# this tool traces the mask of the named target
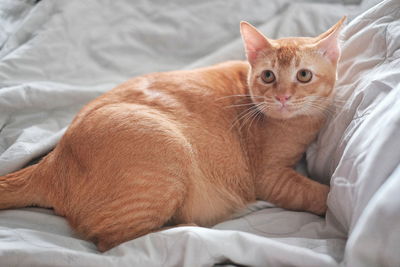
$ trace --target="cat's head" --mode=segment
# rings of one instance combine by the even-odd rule
[[[315,38],[305,37],[297,37],[272,40],[267,38],[255,28],[246,22],[241,22],[241,33],[245,46],[247,58],[251,67],[248,75],[248,81],[252,100],[265,115],[275,118],[282,119],[292,118],[301,115],[313,116],[323,114],[331,103],[336,79],[337,62],[340,56],[340,47],[338,41],[338,36],[345,17],[326,32]]]

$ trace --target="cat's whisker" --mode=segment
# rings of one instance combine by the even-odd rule
[[[238,117],[235,122],[232,126],[231,129],[233,128],[234,124],[236,124],[238,122],[242,121],[240,128],[239,126],[239,131],[241,131],[241,130],[248,120],[250,118],[256,113],[254,112],[258,112],[258,107],[264,103],[262,102],[253,106],[249,109],[245,110],[248,111],[243,115]]]
[[[246,109],[240,113],[239,113],[237,117],[238,119],[242,119],[246,114],[256,107],[257,106],[253,104],[252,106]]]
[[[248,121],[247,134],[248,135],[252,125],[255,119],[256,119],[262,115],[262,113],[260,111],[259,106],[252,115],[252,116]],[[262,106],[261,104],[260,106]]]
[[[235,104],[224,107],[225,108],[241,107],[244,106],[254,105],[254,104],[252,101],[251,103],[241,104]]]
[[[341,108],[343,105],[336,103],[332,99],[328,97],[318,96],[307,96],[300,99],[298,99],[291,102],[292,106],[296,108],[301,109],[303,114],[304,114],[306,110],[308,113],[312,113],[311,110],[313,110],[317,111],[327,118],[331,118],[335,115],[336,109]]]
[[[239,132],[241,132],[243,128],[247,123],[247,122],[251,120],[252,116],[253,117],[256,113],[257,115],[258,109],[256,108],[254,109],[250,112],[248,114],[244,119],[239,129]]]
[[[264,114],[267,114],[269,110],[270,112],[271,108],[271,107],[267,105],[263,105],[260,111],[263,115],[264,117]]]
[[[290,106],[294,109],[299,111],[300,113],[301,114],[311,118],[316,115],[315,112],[311,112],[312,110],[316,110],[319,112],[317,113],[322,113],[324,117],[326,117],[330,116],[329,111],[327,111],[325,107],[319,106],[314,105],[312,102],[304,101],[303,103]]]
[[[236,122],[240,124],[239,125],[238,131],[240,132],[243,126],[244,126],[244,122],[250,115],[251,117],[252,112],[254,112],[255,108],[254,106],[252,109],[247,112],[247,113],[242,116],[243,117],[238,118]]]
[[[307,116],[308,118],[312,118],[312,116],[311,112],[307,109],[303,111],[305,112],[303,114]]]
[[[310,96],[307,98],[311,98],[309,99],[320,102],[326,102],[330,104],[331,105],[340,106],[339,104],[343,105],[347,103],[348,101],[344,99],[333,98],[333,100],[331,97],[319,96]]]
[[[259,103],[254,105],[254,110],[258,110],[259,107],[263,105],[263,102],[261,102]]]
[[[231,131],[235,126],[236,124],[240,122],[240,120],[255,108],[255,105],[250,106],[252,107],[246,109],[237,115],[236,119],[233,122],[230,128]]]
[[[251,128],[251,123],[255,117],[257,117],[259,113],[260,112],[258,108],[255,108],[249,115],[243,123],[242,127],[245,127],[243,126],[247,125],[247,135],[249,134],[250,126]]]
[[[249,134],[249,132],[254,121],[257,120],[255,121],[259,120],[259,118],[263,116],[263,115],[260,110],[260,108],[262,109],[265,104],[263,102],[262,104],[258,106],[256,112],[250,122],[248,126],[247,133],[248,136]]]
[[[310,103],[310,109],[313,109],[318,111],[323,114],[326,118],[333,118],[334,114],[335,114],[334,111],[330,110],[330,109],[315,103]]]
[[[236,95],[230,95],[218,98],[215,100],[217,101],[229,98],[238,97],[242,97],[257,98],[264,98],[264,96],[253,95],[249,95],[243,94],[244,95],[238,94]]]

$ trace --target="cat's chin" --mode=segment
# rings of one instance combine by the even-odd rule
[[[281,108],[274,110],[270,110],[264,114],[268,117],[275,119],[285,120],[294,118],[300,115],[298,111],[286,108]]]
[[[273,119],[282,120],[286,120],[293,119],[306,116],[308,118],[324,118],[324,114],[321,112],[316,111],[314,112],[309,112],[305,113],[302,109],[294,110],[296,109],[278,109],[276,110],[269,110],[268,112],[264,112],[265,116]]]
[[[285,114],[279,113],[281,114],[277,113],[267,113],[269,114],[264,114],[268,117],[275,119],[284,120],[291,119],[297,117],[297,115],[296,114],[288,113],[283,113]]]

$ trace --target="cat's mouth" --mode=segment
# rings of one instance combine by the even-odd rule
[[[288,105],[284,105],[282,106],[277,108],[277,111],[281,116],[285,118],[292,117],[294,114],[295,113],[293,107],[291,107]]]
[[[276,102],[273,108],[275,110],[278,112],[283,113],[287,113],[293,111],[294,109],[293,105],[289,102]]]
[[[287,105],[281,105],[281,106],[277,108],[279,112],[289,112],[291,109],[291,107]]]
[[[285,119],[293,117],[298,113],[298,109],[293,106],[294,105],[288,104],[278,104],[267,110],[266,115],[274,118],[281,119]]]

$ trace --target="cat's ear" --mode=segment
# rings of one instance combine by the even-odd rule
[[[317,44],[317,49],[327,58],[333,63],[336,64],[340,56],[340,52],[339,35],[344,21],[345,21],[346,17],[344,16],[333,26],[327,31],[322,34],[316,38]]]
[[[248,61],[252,64],[253,64],[256,58],[258,53],[262,50],[273,47],[266,37],[253,26],[250,24],[244,21],[243,20],[240,24],[240,28],[241,34],[244,44]]]

